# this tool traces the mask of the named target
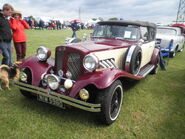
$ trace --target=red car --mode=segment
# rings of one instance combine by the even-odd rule
[[[21,66],[20,65],[21,71],[20,82],[16,83],[23,95],[30,98],[37,96],[38,100],[64,108],[68,106],[71,106],[88,111],[99,113],[99,117],[104,124],[111,124],[116,120],[120,112],[123,100],[123,81],[127,79],[140,80],[144,78],[147,74],[151,73],[155,74],[157,72],[159,60],[159,49],[155,47],[156,24],[138,21],[102,21],[104,22],[99,22],[95,28],[90,40],[77,43],[65,44],[67,45],[56,47],[55,54],[55,59],[50,58],[51,53],[49,49],[43,46],[38,47],[37,56],[32,56],[25,60]]]

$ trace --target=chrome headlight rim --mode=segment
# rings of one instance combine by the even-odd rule
[[[48,85],[47,82],[47,78],[48,74],[45,73],[41,75],[42,83],[41,81],[42,85],[43,87],[44,85],[44,87]]]
[[[99,59],[98,61],[98,59],[94,54],[90,53],[91,54],[86,55],[83,60],[83,66],[87,71],[92,72],[96,69],[98,68]],[[86,65],[87,63],[86,62],[87,58],[92,58],[93,61],[94,59],[94,66],[90,68],[86,66],[88,65]]]
[[[57,76],[53,74],[50,74],[46,75],[47,86],[48,85],[50,89],[55,90],[57,90],[59,88],[60,84],[60,78]],[[48,78],[53,78],[55,81],[55,85],[54,82],[50,82],[50,79]]]
[[[28,76],[24,71],[21,71],[20,74],[20,79],[18,79],[22,82],[26,82],[27,84]]]
[[[36,55],[39,61],[45,61],[50,57],[51,53],[51,51],[47,48],[44,46],[39,46],[39,48],[37,50],[37,54]],[[43,57],[39,56],[41,55],[41,53],[38,52],[41,50],[45,53],[42,53],[42,55],[46,55]]]

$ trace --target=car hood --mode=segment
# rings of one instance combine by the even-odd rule
[[[105,39],[92,39],[94,40],[83,41],[85,42],[74,43],[66,45],[66,47],[70,47],[76,49],[78,49],[86,53],[89,52],[101,51],[106,50],[113,49],[117,49],[121,48],[128,47],[131,45],[137,43],[135,42],[130,42],[121,40]]]

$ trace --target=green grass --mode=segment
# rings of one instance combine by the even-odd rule
[[[150,138],[185,139],[185,61],[185,51],[177,55],[174,59],[170,59],[167,69],[167,71],[159,71],[157,75],[150,75],[140,81],[129,83],[125,82],[124,87],[125,92],[124,101],[120,115],[117,121],[110,126],[103,126],[97,123],[95,114],[76,109],[70,109],[64,110],[35,100],[31,100],[24,98],[16,87],[11,86],[12,90],[11,91],[5,90],[0,92],[0,138],[11,139],[28,139],[37,138],[42,139],[46,138],[79,139],[104,139],[111,138],[109,139],[138,138],[142,139],[145,138]],[[40,31],[32,30],[27,31],[28,44],[27,45],[27,56],[34,55],[37,47],[41,45],[44,45],[48,47],[52,50],[54,57],[54,52],[55,46],[62,45],[64,42],[66,36],[71,36],[72,32],[68,30],[57,31],[47,30]],[[80,31],[77,36],[82,36],[83,32],[90,33],[90,31]]]

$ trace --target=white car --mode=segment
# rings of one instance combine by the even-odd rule
[[[181,29],[177,27],[160,26],[158,26],[157,29],[156,39],[156,43],[161,47],[161,50],[164,56],[165,53],[169,54],[170,57],[174,57],[178,51],[183,51],[184,47],[185,38],[184,37],[181,32]],[[171,42],[171,46],[170,44]]]

